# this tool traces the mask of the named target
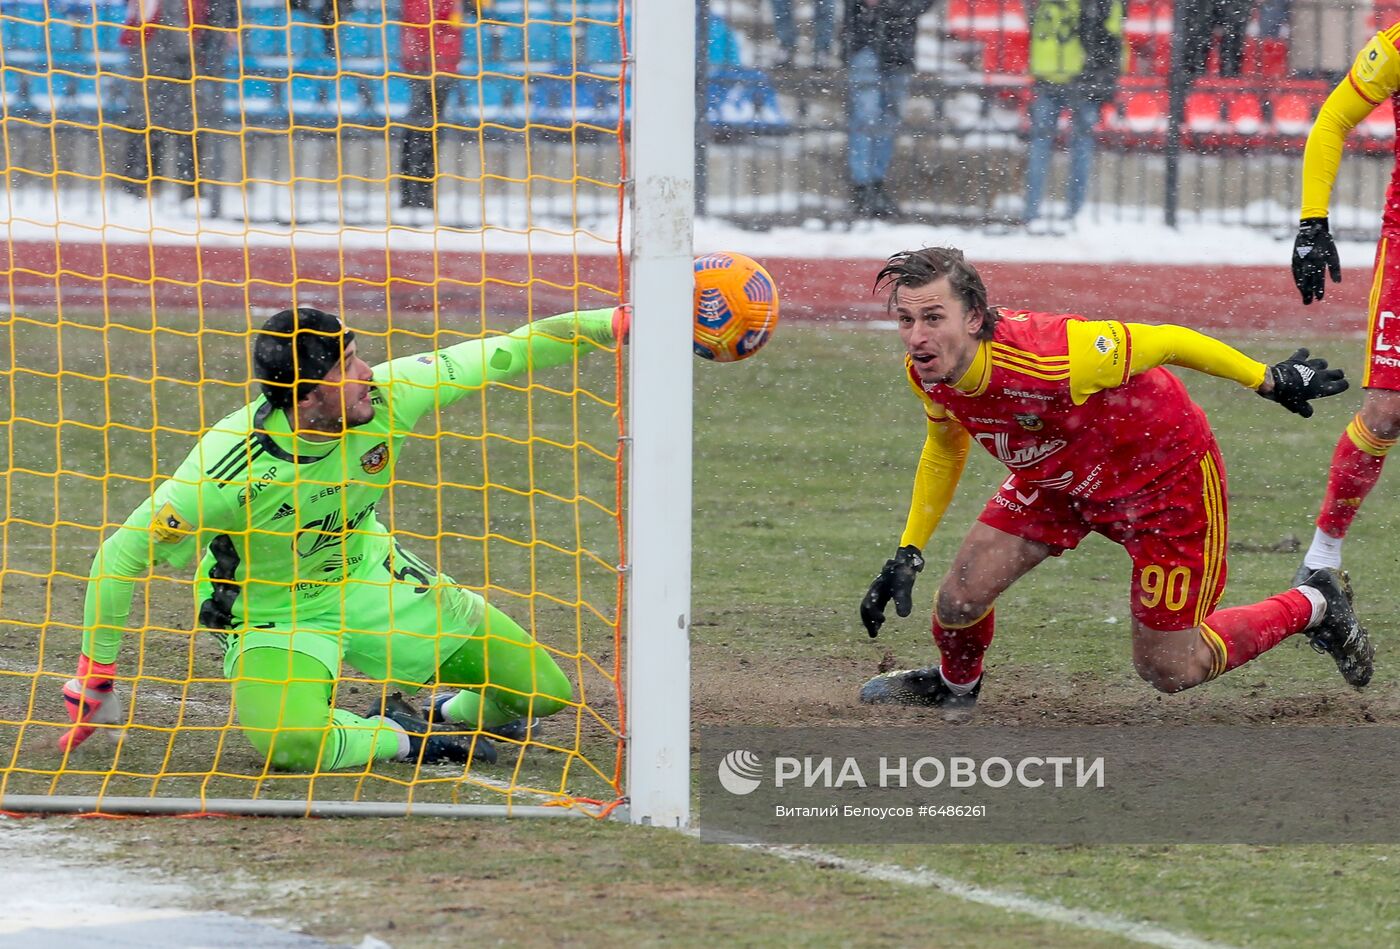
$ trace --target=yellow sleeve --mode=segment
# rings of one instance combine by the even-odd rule
[[[1162,365],[1173,365],[1236,381],[1249,388],[1256,388],[1263,383],[1267,367],[1221,341],[1181,326],[1122,323],[1115,321],[1070,321],[1067,325],[1069,349],[1071,398],[1075,405],[1082,404],[1096,392],[1121,385],[1133,376]]]
[[[940,420],[929,418],[927,432],[916,475],[909,513],[899,546],[912,545],[923,550],[943,516],[956,488],[966,461],[970,438],[965,428],[950,417]]]
[[[1357,56],[1348,74],[1331,93],[1321,108],[1307,139],[1302,170],[1302,198],[1300,219],[1327,216],[1330,195],[1342,157],[1346,135],[1381,103],[1400,89],[1400,53],[1394,45],[1400,29],[1398,24],[1375,35]]]

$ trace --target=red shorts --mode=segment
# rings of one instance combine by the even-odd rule
[[[1368,305],[1368,358],[1362,381],[1364,387],[1395,391],[1400,389],[1400,234],[1383,234],[1377,246],[1372,285]]]
[[[1218,448],[1213,443],[1206,454],[1153,482],[1147,489],[1127,498],[1097,503],[1080,501],[1062,493],[1020,485],[1013,474],[988,503],[978,520],[1008,534],[1049,545],[1056,556],[1074,547],[1090,532],[1098,532],[1127,549],[1132,561],[1131,612],[1142,625],[1167,632],[1197,626],[1214,610],[1223,593],[1227,574],[1227,507],[1224,469]]]

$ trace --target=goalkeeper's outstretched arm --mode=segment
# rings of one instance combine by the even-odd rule
[[[93,560],[84,605],[83,638],[76,676],[67,682],[62,693],[72,726],[60,739],[60,749],[70,751],[82,744],[100,724],[114,724],[120,721],[120,709],[115,692],[116,663],[129,617],[135,585],[158,563],[187,563],[198,546],[201,532],[195,513],[204,511],[207,495],[202,496],[199,484],[173,479],[162,484],[152,496],[137,506],[122,525],[103,542]],[[192,464],[197,470],[197,448],[180,471]]]
[[[492,382],[508,381],[534,371],[567,363],[593,349],[611,349],[626,339],[629,318],[626,306],[568,312],[530,322],[505,335],[465,341],[428,353],[398,358],[373,367],[374,384],[388,389],[390,405],[396,427],[411,429],[425,414],[454,402]]]

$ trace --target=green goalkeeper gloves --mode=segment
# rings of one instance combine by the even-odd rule
[[[1286,360],[1270,367],[1267,372],[1273,384],[1269,391],[1260,391],[1260,395],[1279,403],[1289,410],[1305,418],[1311,417],[1314,412],[1310,400],[1337,395],[1350,387],[1341,369],[1329,369],[1326,359],[1309,358],[1309,349],[1301,348]]]
[[[860,605],[861,620],[871,638],[876,638],[885,619],[884,609],[887,603],[893,598],[897,614],[901,617],[908,617],[912,610],[912,590],[918,573],[923,569],[924,560],[918,547],[910,545],[899,547],[893,559],[888,560],[878,576],[871,584]]]

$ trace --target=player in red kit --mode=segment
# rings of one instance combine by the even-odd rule
[[[1330,465],[1327,484],[1315,525],[1315,533],[1297,576],[1322,566],[1341,568],[1343,540],[1362,503],[1378,482],[1387,456],[1400,437],[1400,143],[1398,139],[1396,161],[1384,206],[1368,305],[1367,363],[1361,382],[1365,392],[1361,408],[1339,437]],[[1329,204],[1348,132],[1388,100],[1400,94],[1400,22],[1374,34],[1322,106],[1307,139],[1303,162],[1300,223],[1292,254],[1292,273],[1305,305],[1324,298],[1327,278],[1341,280],[1341,262],[1328,227]]]
[[[861,601],[861,618],[871,636],[878,634],[890,598],[902,617],[912,610],[912,586],[923,565],[921,552],[947,507],[974,439],[1011,470],[964,540],[938,592],[932,628],[941,659],[939,666],[877,675],[861,688],[861,702],[937,706],[951,712],[970,711],[980,691],[983,656],[993,636],[995,600],[1012,584],[1047,557],[1072,549],[1090,532],[1101,533],[1126,548],[1132,560],[1133,662],[1139,674],[1161,692],[1177,692],[1201,684],[1258,656],[1294,633],[1305,633],[1315,648],[1332,656],[1348,684],[1362,688],[1372,676],[1372,643],[1353,613],[1347,577],[1328,568],[1310,573],[1297,587],[1250,606],[1216,609],[1226,581],[1227,522],[1224,466],[1208,421],[1177,378],[1161,366],[1182,366],[1236,381],[1306,417],[1313,413],[1308,401],[1346,390],[1343,374],[1303,350],[1271,368],[1191,329],[990,308],[981,277],[956,249],[928,248],[892,256],[877,278],[877,288],[887,289],[906,349],[905,371],[927,414],[927,433],[901,544]]]

